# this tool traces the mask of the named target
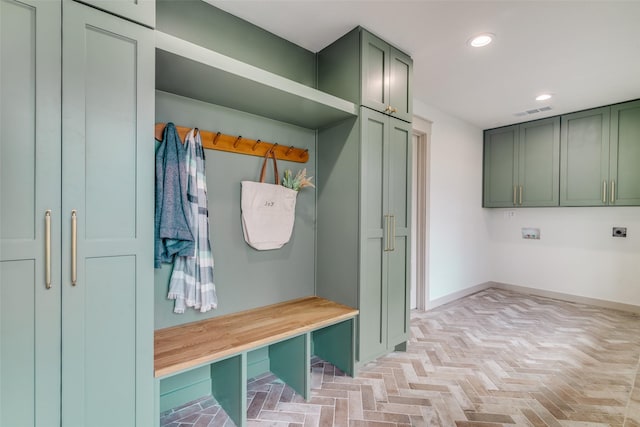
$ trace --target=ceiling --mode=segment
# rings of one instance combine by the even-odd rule
[[[361,25],[411,55],[414,61],[414,98],[482,128],[489,128],[634,99],[640,98],[640,0],[632,1],[511,1],[347,0],[206,0],[211,4],[274,33],[313,52],[317,52],[357,25]],[[472,48],[465,43],[471,36],[484,31],[496,34],[494,42],[485,48]],[[549,101],[536,101],[534,97],[543,92],[551,92],[555,96]],[[551,111],[531,114],[524,111],[551,106]]]

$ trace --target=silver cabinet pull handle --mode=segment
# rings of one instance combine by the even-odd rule
[[[395,215],[391,215],[392,224],[391,231],[392,235],[391,236],[391,245],[390,249],[391,251],[395,251],[395,247],[396,227],[396,220]]]
[[[602,198],[602,202],[605,203],[606,203],[606,197],[607,181],[605,180],[603,181]]]
[[[517,187],[515,184],[513,187],[513,205],[515,206],[517,205],[516,196]]]
[[[611,189],[610,202],[612,205],[615,201],[615,181],[613,180],[611,180]]]
[[[45,213],[45,277],[45,285],[46,289],[51,289],[52,286],[51,281],[51,210],[46,210]]]
[[[384,251],[386,252],[390,250],[389,245],[389,215],[384,215],[385,220],[384,225],[383,235],[384,243]]]
[[[77,212],[75,209],[71,211],[71,282],[72,286],[76,286],[77,280]]]
[[[523,187],[521,184],[519,187],[519,205],[522,205],[523,203]]]

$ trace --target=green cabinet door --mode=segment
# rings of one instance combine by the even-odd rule
[[[153,207],[154,147],[151,139],[154,121],[154,40],[152,30],[71,1],[63,2],[62,187],[62,418],[64,427],[111,426],[116,415],[118,426],[151,426],[154,418],[153,365]]]
[[[156,13],[156,0],[77,0],[94,7],[153,28],[155,27]]]
[[[516,185],[517,178],[518,146],[519,136],[518,125],[484,131],[483,202],[483,207],[515,207],[517,202]]]
[[[544,119],[519,125],[518,164],[517,197],[517,204],[524,207],[537,206],[559,206],[559,169],[560,147],[560,117],[553,117],[548,119]]]
[[[361,29],[361,72],[362,94],[361,105],[393,116],[409,122],[412,120],[412,84],[413,62],[409,56],[396,49],[381,39],[363,29]]]
[[[373,359],[392,350],[394,346],[408,340],[410,252],[411,197],[411,124],[387,116],[364,107],[361,110],[362,130],[361,163],[361,248],[359,303],[359,351],[358,360],[362,363]]]
[[[389,243],[385,235],[387,220],[386,206],[388,194],[388,180],[386,179],[388,159],[388,117],[366,108],[361,108],[361,190],[360,253],[359,326],[359,342],[358,361],[371,360],[386,352],[387,295],[386,280],[387,266],[386,249]]]
[[[609,133],[610,107],[605,107],[561,116],[561,157],[560,180],[560,206],[599,206],[606,205],[608,201],[609,153]]]
[[[609,205],[634,206],[640,205],[640,101],[615,105],[611,107],[610,145],[609,164]]]
[[[60,239],[60,1],[0,0],[0,382],[0,427],[52,427],[60,425],[60,246],[55,244]],[[51,239],[50,263],[45,262],[45,214],[48,210],[51,214],[48,220]],[[50,277],[50,288],[47,288],[47,270]]]
[[[413,62],[410,57],[394,47],[389,48],[390,67],[389,90],[389,103],[393,109],[391,115],[396,118],[409,122],[413,119],[412,79],[413,73]]]
[[[381,39],[362,29],[361,34],[361,70],[362,74],[361,79],[362,88],[361,105],[365,106],[377,111],[383,112],[387,111],[390,102],[389,95],[389,69],[390,65],[389,52],[389,45]]]
[[[383,275],[387,281],[386,297],[387,301],[387,348],[391,349],[409,339],[410,288],[411,209],[412,153],[411,124],[390,117],[388,126],[389,134],[387,151],[388,162],[386,169],[388,188],[386,195],[387,202],[389,242],[386,254],[388,260],[386,264],[387,270]]]

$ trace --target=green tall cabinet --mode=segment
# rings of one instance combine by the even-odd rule
[[[362,106],[359,118],[347,120],[319,131],[318,158],[317,249],[316,294],[360,309],[357,330],[357,367],[395,349],[402,349],[409,337],[411,173],[411,124],[371,110]]]
[[[561,156],[563,160],[561,166],[561,206],[640,206],[640,170],[637,166],[640,162],[640,101],[633,101],[562,116]]]
[[[558,206],[559,202],[560,121],[558,117],[553,117],[536,121],[489,130],[484,132],[484,162],[483,207],[513,207]]]
[[[360,283],[358,299],[360,312],[359,323],[359,345],[358,358],[360,362],[371,360],[404,343],[409,337],[410,234],[411,218],[411,124],[384,115],[361,107],[361,144],[360,189]]]
[[[357,367],[395,349],[404,349],[409,336],[410,288],[410,254],[412,135],[412,58],[361,27],[357,27],[318,53],[318,89],[361,105],[358,117],[322,128],[318,131],[317,178],[317,243],[316,294],[358,308],[360,312],[357,324]]]
[[[0,0],[1,32],[1,101],[2,105],[0,219],[0,427],[31,426],[97,427],[110,425],[133,426],[151,425],[154,415],[152,364],[153,356],[153,144],[148,141],[153,129],[154,69],[153,31],[71,1]]]

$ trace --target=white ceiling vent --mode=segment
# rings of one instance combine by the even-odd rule
[[[546,107],[542,107],[528,110],[521,112],[514,113],[515,116],[520,117],[531,115],[552,110],[552,107],[548,106],[544,106]]]

